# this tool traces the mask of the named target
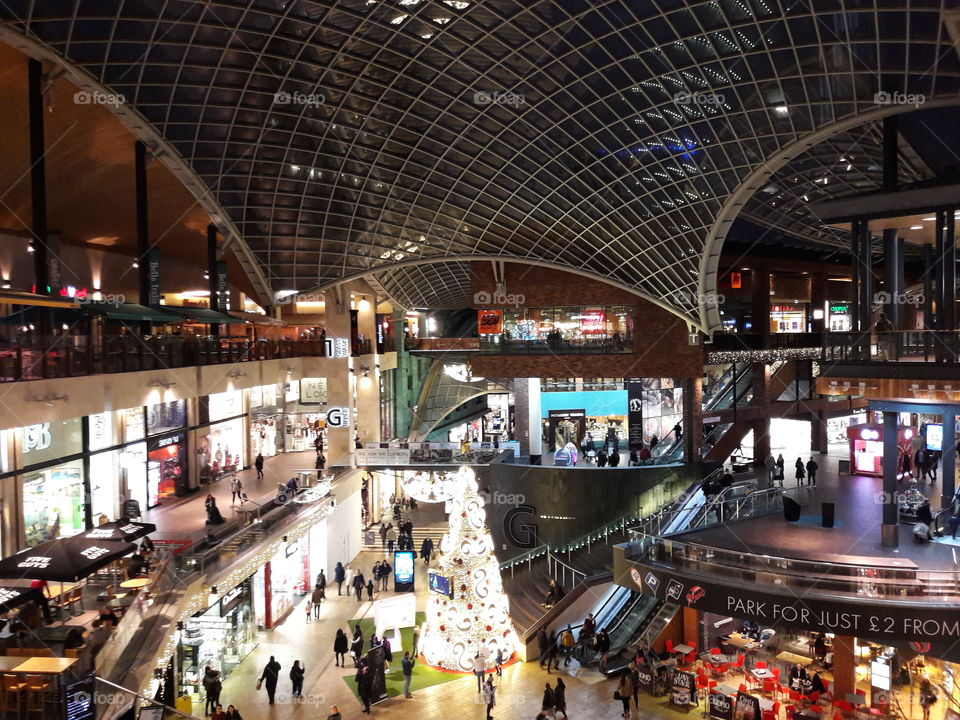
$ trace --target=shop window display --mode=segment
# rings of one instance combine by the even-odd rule
[[[632,319],[626,306],[596,306],[588,307],[516,308],[493,311],[501,315],[502,324],[498,328],[493,325],[493,332],[480,333],[481,350],[506,353],[519,352],[599,352],[630,352],[632,348]]]
[[[227,474],[235,472],[242,467],[242,450],[243,424],[241,418],[216,424],[210,427],[207,435],[202,439],[198,455],[198,465],[200,469],[200,482],[212,482]]]
[[[243,661],[256,646],[256,625],[253,608],[251,582],[248,580],[225,594],[220,600],[206,611],[188,620],[181,636],[180,651],[180,666],[182,670],[182,691],[191,695],[195,702],[204,700],[202,681],[204,669],[209,665],[226,677]]]
[[[147,490],[148,508],[158,504],[160,500],[185,493],[187,489],[187,479],[185,457],[185,444],[183,435],[179,434],[171,437],[154,440],[148,445],[147,462]]]
[[[23,509],[26,545],[31,547],[47,540],[75,535],[85,529],[83,476],[81,463],[78,461],[21,476],[23,492]]]

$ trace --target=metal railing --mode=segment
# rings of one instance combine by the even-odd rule
[[[551,553],[547,553],[548,575],[560,582],[561,587],[568,585],[568,578],[570,587],[576,586],[587,578],[586,573],[578,570],[560,560]]]
[[[511,355],[538,354],[606,354],[633,353],[632,337],[616,338],[608,337],[592,339],[546,341],[548,340],[525,340],[503,339],[501,335],[499,342],[492,340],[490,336],[482,335],[479,339],[479,352],[484,353]]]
[[[806,592],[827,593],[858,598],[909,600],[925,604],[942,604],[946,602],[960,602],[960,573],[956,570],[924,570],[917,568],[820,561],[747,553],[656,536],[642,531],[631,531],[632,539],[627,545],[627,557],[695,571],[699,574],[714,576],[726,586],[740,582],[770,586],[781,592],[786,588],[801,598]]]
[[[165,718],[184,718],[188,720],[201,720],[195,715],[184,713],[172,707],[123,687],[103,678],[95,677],[95,690],[93,700],[97,709],[96,717],[105,719],[119,716],[135,705],[158,707],[163,706]]]
[[[301,357],[325,357],[325,343],[321,340],[251,340],[244,338],[186,338],[174,336],[142,337],[131,335],[105,338],[102,342],[91,344],[88,338],[75,336],[51,338],[46,342],[35,339],[27,339],[0,347],[0,382],[61,378],[106,373],[115,373]]]

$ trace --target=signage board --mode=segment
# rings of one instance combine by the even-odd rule
[[[301,404],[325,404],[327,401],[327,378],[304,378],[300,380],[299,400]]]
[[[345,358],[350,357],[350,343],[348,338],[327,338],[325,341],[325,351],[327,357],[338,358]]]
[[[619,584],[665,601],[669,595],[682,598],[677,603],[700,610],[756,621],[764,627],[800,629],[810,631],[840,633],[888,645],[899,643],[920,642],[933,656],[948,660],[960,660],[960,615],[956,606],[946,603],[907,604],[852,596],[847,600],[836,596],[828,598],[786,587],[782,594],[762,585],[747,583],[729,585],[716,578],[695,572],[666,567],[652,560],[630,560],[623,557],[623,546],[616,546],[614,580]]]
[[[733,700],[728,696],[715,691],[711,691],[708,698],[709,712],[709,716],[718,720],[733,720]]]
[[[644,664],[637,667],[636,674],[639,688],[645,692],[652,694],[654,690],[654,676],[653,672],[649,666]]]
[[[452,597],[450,579],[431,568],[428,572],[429,589],[433,592],[445,596]]]
[[[625,382],[627,394],[628,410],[628,438],[629,450],[641,450],[643,446],[643,415],[642,411],[643,401],[643,386],[641,378],[626,378]]]
[[[328,428],[337,429],[346,428],[350,426],[350,408],[341,406],[328,408],[326,422]]]
[[[735,720],[761,720],[761,711],[759,702],[759,698],[745,693],[738,693],[736,699],[733,716]]]
[[[393,563],[395,587],[396,591],[407,591],[413,589],[414,581],[414,576],[415,554],[413,551],[398,551],[394,553],[394,563]]]
[[[478,313],[478,333],[481,335],[498,335],[502,333],[502,311],[498,310],[480,310]]]
[[[159,307],[161,303],[160,257],[159,250],[150,250],[147,254],[148,296],[149,307]]]
[[[926,425],[926,450],[941,452],[942,451],[943,439],[943,429],[942,424],[937,424],[931,423]]]

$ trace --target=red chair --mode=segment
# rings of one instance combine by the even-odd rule
[[[736,663],[730,665],[730,669],[735,669],[745,673],[744,666],[744,654],[738,654]]]
[[[773,706],[770,710],[766,711],[762,711],[762,720],[778,720],[780,706],[780,702],[775,702]]]
[[[772,668],[771,671],[773,675],[774,680],[779,684],[781,671],[779,668]]]
[[[767,665],[765,661],[757,661],[755,667],[757,669],[767,669]]]
[[[809,694],[808,699],[813,703],[817,703],[821,697],[821,693],[818,691],[814,691]]]
[[[665,643],[665,647],[668,653],[672,655],[676,653],[675,652],[673,644],[671,640],[667,639]]]
[[[722,653],[721,652],[720,648],[711,648],[709,652],[710,655],[719,655]]]
[[[775,694],[778,686],[773,679],[764,679],[762,682],[762,692],[771,694]]]
[[[739,686],[738,690],[740,693],[744,693],[748,692],[748,688],[747,688],[746,684],[742,683]]]

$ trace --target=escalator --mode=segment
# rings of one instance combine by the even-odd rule
[[[665,464],[683,461],[684,451],[682,437],[678,438],[675,433],[671,430],[665,437],[661,439],[657,445],[651,452],[651,459],[653,464]]]
[[[720,377],[717,389],[708,400],[703,403],[703,412],[709,412],[732,408],[736,397],[737,406],[748,404],[752,398],[753,373],[751,364],[742,364],[738,366],[734,365]]]

